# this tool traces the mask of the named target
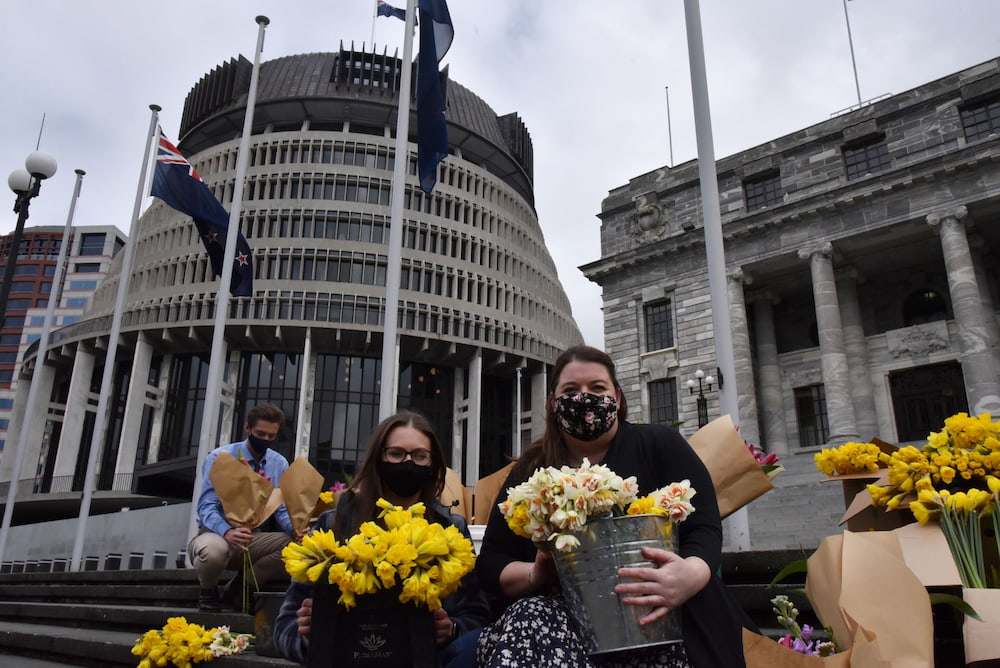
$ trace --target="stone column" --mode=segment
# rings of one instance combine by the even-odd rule
[[[733,421],[739,428],[740,436],[754,445],[759,445],[760,439],[752,357],[745,300],[744,286],[752,284],[752,277],[740,268],[736,268],[727,272],[727,281],[731,320],[735,375],[737,402],[739,415],[733,416]],[[731,379],[721,379],[725,382]]]
[[[987,412],[1000,416],[1000,386],[997,381],[995,363],[990,347],[990,337],[983,314],[980,290],[977,283],[968,240],[963,222],[967,215],[967,210],[963,205],[943,214],[929,214],[925,220],[939,230],[958,336],[961,361],[971,413],[976,414]]]
[[[856,286],[864,280],[853,266],[836,270],[837,291],[843,327],[844,346],[849,364],[850,387],[858,433],[863,440],[878,436],[878,421],[875,403],[875,394],[868,362],[868,349]]]
[[[95,360],[93,353],[78,344],[74,358],[58,449],[53,476],[52,492],[70,491],[72,478],[81,455],[82,437],[93,375]]]
[[[482,349],[477,349],[475,354],[469,363],[469,380],[468,384],[469,392],[466,458],[466,465],[463,474],[463,484],[469,487],[473,487],[480,477],[480,462],[481,434],[483,360]]]
[[[43,363],[42,359],[36,359],[31,377],[19,377],[15,392],[15,405],[19,409],[12,412],[7,432],[6,445],[0,469],[0,479],[9,480],[15,485],[17,481],[34,479],[38,469],[42,442],[48,415],[55,373],[54,368]],[[31,387],[38,382],[35,405],[31,414],[27,414],[27,400]],[[13,470],[19,449],[24,449],[19,472]],[[24,373],[23,363],[19,373]]]
[[[140,333],[137,339],[131,368],[122,429],[117,453],[115,469],[116,479],[113,489],[119,490],[118,474],[127,474],[131,484],[131,477],[134,472],[144,406],[148,385],[153,350],[147,335]],[[124,492],[130,488],[125,487]]]
[[[822,242],[799,249],[798,255],[802,259],[809,259],[810,263],[821,356],[822,375],[826,399],[827,415],[830,432],[829,441],[830,445],[839,445],[859,438],[851,399],[848,366],[844,343],[844,335],[836,288],[832,258],[833,248],[829,242]]]
[[[758,378],[760,386],[762,442],[754,444],[762,449],[783,456],[789,452],[781,373],[778,356],[773,313],[773,306],[777,301],[777,297],[769,291],[756,291],[749,296],[753,306]]]
[[[466,478],[463,470],[462,463],[464,458],[463,454],[467,446],[463,432],[463,425],[467,428],[469,409],[469,402],[465,394],[465,369],[457,366],[454,371],[453,384],[453,417],[452,452],[449,467],[458,472],[465,485]]]
[[[315,385],[314,379],[316,359],[312,349],[312,328],[306,328],[305,340],[301,360],[300,373],[299,404],[294,427],[295,431],[295,458],[300,456],[309,459],[309,454],[311,438],[311,429],[312,409]]]
[[[977,284],[980,289],[981,307],[984,319],[990,338],[990,344],[993,352],[995,365],[1000,361],[1000,328],[998,328],[993,297],[990,288],[990,278],[987,271],[987,264],[995,258],[987,257],[984,252],[985,242],[979,234],[969,234],[969,240],[976,277]]]
[[[531,440],[532,442],[540,438],[544,435],[546,420],[548,383],[547,376],[547,368],[543,365],[538,372],[532,375],[531,384]]]

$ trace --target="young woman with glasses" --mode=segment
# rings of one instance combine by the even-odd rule
[[[335,510],[322,513],[314,529],[333,529],[335,537],[345,539],[355,534],[365,521],[378,521],[377,499],[382,498],[397,506],[408,507],[418,502],[425,503],[427,520],[446,526],[455,525],[468,539],[469,533],[464,518],[450,513],[438,500],[444,488],[446,468],[443,451],[429,421],[416,412],[400,412],[381,422],[371,434],[364,459],[349,488],[341,494]],[[435,640],[443,668],[456,668],[474,665],[474,650],[478,631],[491,620],[489,605],[473,571],[464,577],[458,591],[443,601],[443,607],[435,611],[434,626]],[[275,623],[274,644],[285,658],[305,665],[308,655],[308,642],[312,617],[312,585],[292,581]]]

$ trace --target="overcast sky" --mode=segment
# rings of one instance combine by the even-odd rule
[[[389,18],[372,19],[374,0],[36,0],[4,5],[0,27],[0,86],[0,173],[9,174],[36,146],[44,113],[40,148],[56,157],[60,168],[31,205],[29,225],[64,225],[78,168],[86,171],[74,224],[110,224],[129,230],[151,104],[160,104],[164,132],[176,140],[185,95],[206,72],[241,53],[252,60],[257,35],[256,14],[270,17],[262,60],[293,54],[337,50],[339,42],[383,46],[402,49],[402,22]],[[451,77],[481,96],[498,114],[519,113],[534,143],[536,209],[545,237],[586,342],[603,346],[600,288],[583,277],[577,267],[600,258],[598,212],[608,191],[662,165],[683,163],[696,157],[684,10],[682,0],[449,0],[456,36],[446,59]],[[822,121],[857,102],[843,0],[703,0],[701,9],[716,157],[721,158]],[[862,100],[898,93],[1000,55],[1000,0],[853,0],[847,3]],[[14,229],[13,194],[7,191],[9,204],[0,215],[0,234]]]

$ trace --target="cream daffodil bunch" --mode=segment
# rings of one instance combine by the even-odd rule
[[[356,597],[401,585],[400,601],[426,607],[433,611],[442,606],[442,600],[458,589],[461,579],[474,568],[475,558],[472,543],[454,526],[447,527],[427,521],[424,517],[426,509],[422,502],[403,509],[379,498],[381,526],[375,522],[364,522],[358,532],[342,543],[336,540],[332,531],[318,530],[304,537],[301,543],[289,543],[282,552],[286,570],[294,580],[302,582],[327,582],[338,586],[341,592],[338,602],[349,609],[356,605]]]
[[[669,537],[675,523],[684,521],[695,510],[690,501],[697,491],[690,486],[690,481],[686,479],[679,482],[674,482],[646,496],[637,499],[630,504],[626,513],[630,515],[647,514],[656,514],[665,516],[672,521],[666,525],[666,533]]]
[[[516,534],[542,544],[552,543],[558,551],[571,551],[580,545],[579,539],[573,534],[581,529],[590,518],[610,515],[614,511],[622,512],[637,497],[638,489],[635,477],[623,479],[606,466],[593,465],[584,457],[581,467],[575,468],[566,466],[539,468],[523,483],[508,489],[507,499],[498,505],[512,531]]]

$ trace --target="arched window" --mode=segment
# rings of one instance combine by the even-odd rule
[[[909,326],[947,319],[947,307],[944,298],[937,292],[928,288],[910,294],[903,303],[903,310],[904,326]]]

